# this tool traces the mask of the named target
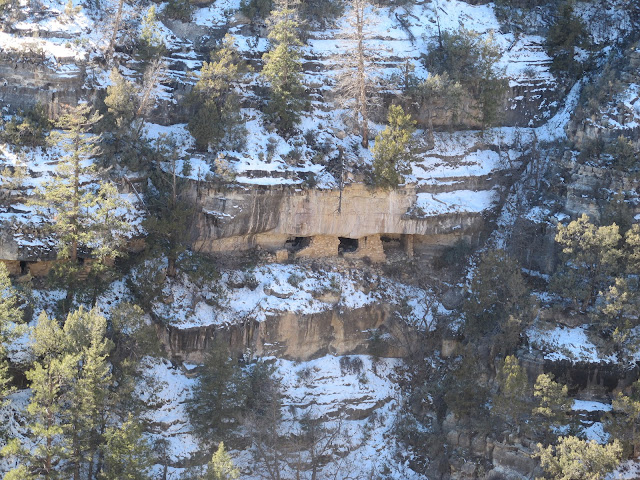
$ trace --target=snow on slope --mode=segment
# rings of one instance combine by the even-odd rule
[[[24,178],[16,190],[5,190],[4,194],[9,197],[12,201],[0,203],[0,223],[5,231],[11,232],[12,236],[18,247],[23,253],[30,252],[35,257],[54,249],[57,243],[54,236],[43,231],[33,229],[41,229],[55,220],[48,215],[36,213],[36,209],[27,203],[27,198],[35,193],[38,188],[42,188],[46,182],[51,182],[56,174],[58,159],[65,153],[56,147],[43,148],[39,147],[18,147],[0,142],[0,172],[9,167],[13,169],[17,167],[26,169]],[[114,213],[126,220],[132,228],[128,238],[141,235],[145,233],[141,223],[145,215],[143,207],[134,193],[121,193],[121,198],[124,202],[124,207]],[[95,181],[87,176],[83,176],[80,181],[85,184]],[[0,184],[10,180],[0,173]],[[84,161],[84,166],[89,166],[92,161]],[[93,186],[97,189],[97,182]]]
[[[269,264],[245,271],[224,271],[219,282],[212,281],[203,285],[196,285],[185,275],[170,282],[163,292],[164,298],[172,298],[170,303],[158,301],[153,304],[154,314],[179,328],[190,328],[199,326],[232,324],[247,318],[264,321],[268,315],[290,312],[302,315],[323,312],[339,307],[354,309],[375,303],[384,302],[398,305],[402,300],[407,302],[410,312],[405,320],[412,324],[431,325],[431,312],[426,309],[424,300],[431,294],[418,288],[396,283],[382,277],[365,280],[365,274],[358,270],[342,270],[314,269],[307,265],[291,265]]]
[[[583,326],[570,328],[570,327],[555,326],[554,328],[548,328],[542,329],[538,327],[531,327],[527,332],[531,346],[545,352],[545,359],[556,361],[567,360],[571,362],[604,363],[616,363],[618,358],[614,355],[605,356],[598,352],[598,348],[590,341]]]
[[[399,359],[377,359],[367,356],[342,357],[327,356],[306,362],[296,362],[279,359],[266,359],[273,362],[282,381],[283,404],[282,408],[283,424],[279,434],[285,437],[301,430],[300,420],[306,417],[324,419],[323,426],[336,436],[321,456],[328,455],[335,461],[324,464],[320,470],[321,478],[367,478],[369,474],[388,471],[391,479],[425,479],[405,466],[406,459],[397,459],[393,430],[400,395],[396,369],[403,366]],[[143,416],[154,427],[150,440],[166,439],[169,443],[170,471],[178,475],[183,468],[178,467],[184,460],[199,452],[199,445],[192,435],[184,403],[196,380],[187,377],[185,369],[175,367],[165,360],[148,357],[143,360],[150,379],[159,384],[159,388],[150,391],[143,382],[139,385],[141,398],[152,410]],[[253,458],[250,445],[245,451],[230,450],[236,465],[247,480],[259,479],[261,466]],[[156,465],[154,471],[161,472],[161,465]]]

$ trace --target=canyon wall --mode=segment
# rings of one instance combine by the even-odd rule
[[[403,357],[406,353],[409,341],[414,341],[404,334],[403,323],[393,316],[389,305],[375,304],[355,309],[336,309],[315,314],[302,315],[291,313],[268,315],[265,321],[260,322],[254,319],[249,319],[230,325],[212,325],[184,329],[171,326],[157,327],[159,337],[172,356],[188,362],[201,363],[205,354],[217,340],[228,346],[235,356],[241,356],[249,352],[258,356],[275,356],[292,360],[303,361],[330,354],[339,355],[374,353],[386,357]]]

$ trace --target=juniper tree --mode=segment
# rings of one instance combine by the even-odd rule
[[[448,73],[445,72],[440,75],[436,74],[430,75],[424,80],[417,85],[409,89],[409,95],[417,103],[418,115],[423,122],[426,122],[429,142],[433,144],[433,119],[442,114],[449,116],[451,124],[455,124],[458,117],[464,92],[463,88],[459,81],[454,81],[450,79]]]
[[[503,72],[498,69],[497,64],[500,57],[500,51],[491,35],[485,38],[480,37],[478,33],[463,28],[455,32],[442,32],[441,36],[430,44],[428,52],[423,59],[426,68],[432,73],[442,75],[446,72],[450,80],[455,83],[459,83],[463,88],[467,103],[458,104],[462,111],[481,123],[483,127],[491,126],[497,123],[502,100],[507,88],[507,83],[502,76]],[[472,99],[476,102],[478,114],[474,113],[473,105],[467,104]]]
[[[575,15],[573,0],[565,0],[558,7],[553,23],[548,30],[547,37],[547,49],[549,56],[553,59],[551,67],[553,71],[573,75],[578,75],[580,68],[579,64],[575,59],[575,47],[588,47],[586,27],[580,18]]]
[[[207,472],[201,478],[201,480],[237,480],[240,476],[240,472],[234,465],[232,459],[226,451],[223,443],[221,441],[207,466]]]
[[[392,105],[389,110],[388,119],[388,126],[377,136],[372,150],[373,156],[373,179],[376,186],[384,188],[394,188],[404,181],[404,175],[411,173],[411,163],[415,157],[412,151],[412,136],[415,130],[415,122],[409,114],[405,114],[402,108],[398,105]]]
[[[279,434],[282,417],[282,397],[280,380],[277,376],[275,367],[264,362],[260,361],[250,365],[247,377],[247,399],[242,418],[243,425],[249,433],[252,440],[252,449],[253,457],[263,473],[263,477],[270,480],[276,480],[281,478],[282,472],[290,456],[290,450]]]
[[[531,300],[518,263],[505,252],[498,250],[490,250],[482,255],[470,284],[469,294],[463,305],[463,309],[467,327],[470,333],[476,335],[496,334],[507,329],[520,328],[519,324],[529,319],[531,307]]]
[[[211,56],[211,62],[204,62],[197,82],[187,98],[187,103],[193,112],[187,127],[196,141],[196,146],[201,150],[217,150],[223,145],[237,150],[242,147],[246,134],[240,109],[240,101],[234,89],[234,85],[239,81],[246,67],[240,58],[232,36],[226,35],[221,46]]]
[[[264,64],[262,75],[269,82],[270,92],[266,112],[276,123],[280,132],[289,133],[298,122],[304,105],[305,88],[302,82],[302,71],[300,47],[302,44],[298,35],[299,24],[295,11],[289,7],[272,12],[269,21],[269,32],[268,36],[271,46],[271,50],[262,56]]]
[[[138,41],[141,56],[147,60],[164,55],[166,48],[164,42],[158,23],[155,5],[151,5],[147,11],[147,13],[142,22],[142,29]]]
[[[539,458],[548,479],[557,480],[602,480],[605,476],[616,468],[621,460],[622,450],[620,443],[616,440],[610,444],[600,445],[594,440],[586,441],[573,436],[558,437],[557,445],[545,447],[538,443],[535,456]]]
[[[241,369],[237,363],[229,357],[229,351],[221,342],[217,341],[208,353],[202,370],[198,376],[196,384],[193,389],[192,397],[187,401],[187,411],[195,433],[202,441],[211,442],[213,435],[220,438],[232,428],[238,425],[238,421],[246,401],[246,383]]]
[[[610,277],[617,269],[622,253],[620,247],[621,237],[617,224],[599,227],[591,223],[587,215],[583,214],[580,218],[571,222],[566,226],[559,224],[555,240],[561,246],[565,261],[562,268],[552,279],[551,288],[568,298],[572,298],[575,306],[584,310],[591,305],[598,292],[604,288]]]

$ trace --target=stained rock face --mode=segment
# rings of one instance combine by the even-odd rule
[[[74,105],[89,92],[83,89],[85,78],[84,67],[73,64],[66,64],[56,69],[43,64],[40,59],[18,62],[0,57],[0,102],[4,105],[8,105],[12,111],[28,110],[39,104],[46,106],[50,116],[54,117],[60,114],[60,105]]]
[[[198,217],[194,235],[194,248],[203,252],[217,252],[249,248],[257,246],[274,251],[288,248],[294,252],[296,257],[312,257],[335,256],[341,253],[346,257],[368,257],[375,261],[383,261],[384,257],[381,235],[398,235],[407,253],[436,244],[442,248],[465,236],[477,235],[484,225],[484,212],[454,211],[450,213],[419,217],[409,214],[417,199],[416,188],[409,186],[392,190],[373,190],[359,183],[346,187],[341,195],[339,190],[304,190],[285,187],[201,192],[202,210]],[[413,236],[420,237],[416,242]]]
[[[328,354],[341,355],[370,353],[371,340],[374,331],[383,332],[383,340],[376,342],[377,353],[387,357],[402,357],[405,353],[406,345],[400,345],[391,340],[401,327],[396,317],[391,316],[388,306],[375,304],[351,310],[336,309],[320,313],[303,315],[291,313],[284,313],[268,316],[266,321],[248,320],[243,323],[225,326],[215,325],[184,329],[169,326],[158,332],[161,339],[173,356],[188,362],[199,363],[216,339],[228,344],[233,354],[240,356],[248,352],[260,356],[274,355],[286,359],[304,361]]]

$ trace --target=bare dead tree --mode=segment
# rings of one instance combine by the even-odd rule
[[[353,112],[353,120],[362,137],[361,143],[364,148],[368,148],[369,140],[369,109],[374,88],[374,75],[376,70],[373,60],[374,53],[367,45],[367,41],[371,36],[370,27],[372,23],[372,17],[367,10],[372,7],[367,0],[351,0],[351,9],[348,16],[348,29],[344,34],[349,46],[344,54],[338,59],[341,69],[338,79],[339,100],[347,108]]]
[[[150,63],[145,72],[143,78],[143,84],[140,93],[139,105],[136,113],[136,117],[138,121],[137,135],[139,138],[146,119],[153,105],[154,99],[153,92],[158,85],[162,82],[166,71],[166,63],[158,57]]]
[[[124,0],[119,0],[118,7],[115,18],[111,38],[105,56],[107,65],[109,65],[112,59],[113,54],[118,33],[122,19],[122,16],[124,4]]]

